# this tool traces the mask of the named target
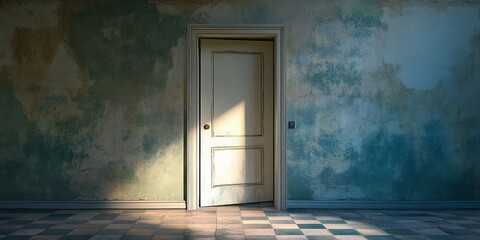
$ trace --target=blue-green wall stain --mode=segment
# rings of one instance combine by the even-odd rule
[[[1,152],[0,177],[0,183],[2,186],[2,200],[37,200],[48,199],[55,200],[74,199],[77,195],[68,189],[71,183],[69,175],[64,169],[73,168],[75,159],[81,159],[83,156],[72,151],[68,143],[68,139],[59,139],[51,138],[38,133],[33,125],[28,122],[23,112],[22,107],[13,94],[11,87],[0,85],[0,111],[8,114],[1,118],[0,123],[3,126],[13,126],[10,128],[4,128],[0,136]],[[24,161],[19,161],[19,159],[24,159]]]
[[[272,23],[271,10],[266,6],[259,6],[252,9],[249,8],[245,9],[243,14],[241,14],[243,17],[242,23],[250,23],[261,24]]]
[[[317,17],[318,30],[314,30],[312,38],[319,37],[323,41],[313,40],[307,43],[307,48],[298,50],[293,57],[294,63],[301,67],[302,74],[295,75],[291,90],[295,91],[296,86],[308,85],[311,89],[306,88],[293,103],[288,103],[288,119],[297,121],[297,130],[288,130],[288,186],[288,199],[297,200],[439,200],[479,200],[479,158],[477,137],[479,130],[479,112],[472,109],[474,103],[479,103],[480,97],[478,62],[478,49],[475,43],[476,34],[472,34],[470,52],[464,60],[458,61],[450,71],[457,72],[454,79],[435,80],[436,85],[428,89],[413,87],[404,80],[402,72],[403,65],[386,61],[381,56],[375,69],[362,69],[365,61],[375,61],[368,51],[379,51],[362,46],[371,42],[382,43],[382,34],[394,30],[385,21],[385,5],[380,1],[356,1],[352,7],[341,10],[341,21],[346,28],[336,32],[347,31],[349,36],[337,33],[324,25],[337,20]],[[419,76],[430,71],[429,66],[419,66],[414,73]],[[401,38],[389,40],[401,45]],[[468,29],[475,28],[477,22],[472,22]],[[398,51],[397,58],[404,57]],[[467,150],[467,142],[473,146]],[[424,39],[421,32],[417,37]]]
[[[331,92],[332,88],[339,87],[340,84],[351,86],[360,82],[360,74],[356,71],[355,66],[343,63],[336,63],[328,62],[321,66],[321,71],[311,73],[312,75],[305,79],[308,81],[311,81],[315,87],[316,87],[327,94]]]
[[[232,9],[226,9],[218,10],[221,12],[202,13],[205,15],[197,16],[196,23],[223,24],[275,24],[282,23],[279,20],[273,17],[271,8],[260,2],[259,1],[258,5],[253,6],[239,6]],[[211,4],[215,6],[217,4]],[[221,16],[216,16],[218,14]]]
[[[173,63],[171,50],[184,35],[186,23],[192,21],[193,15],[160,14],[155,5],[144,1],[96,1],[86,4],[59,4],[57,12],[61,20],[56,26],[15,29],[12,51],[17,65],[1,67],[0,89],[2,93],[1,114],[10,116],[2,120],[2,126],[13,126],[7,130],[3,130],[0,139],[0,183],[3,187],[0,200],[134,200],[138,199],[161,200],[182,200],[183,190],[169,186],[169,181],[153,183],[150,187],[144,185],[151,180],[138,174],[139,170],[144,173],[146,168],[158,169],[158,174],[162,174],[162,166],[172,172],[172,165],[179,165],[179,171],[183,160],[181,154],[162,162],[158,161],[182,138],[182,109],[171,109],[159,106],[179,105],[175,100],[156,96],[165,90],[168,70],[172,68]],[[66,49],[67,57],[71,57],[78,68],[67,76],[50,71],[52,77],[64,78],[52,86],[46,73],[60,45]],[[181,173],[166,173],[178,176],[170,185],[178,185],[183,180]],[[79,84],[71,86],[69,78],[78,79]],[[150,99],[165,99],[161,102],[144,103]],[[110,147],[112,141],[125,146]],[[147,106],[147,110],[138,107],[141,103]],[[117,128],[109,128],[110,124],[119,124]]]
[[[165,76],[154,75],[155,62],[159,60],[162,64],[171,65],[170,49],[184,33],[185,24],[191,20],[187,17],[174,15],[160,15],[153,5],[145,1],[122,1],[103,1],[74,13],[71,17],[68,39],[68,43],[75,53],[76,59],[79,65],[87,69],[91,77],[99,80],[98,85],[103,87],[107,93],[115,87],[114,91],[135,92],[142,91],[144,86],[162,88],[165,83]],[[121,86],[128,83],[128,88]]]
[[[287,181],[287,185],[291,187],[288,188],[288,199],[295,200],[304,200],[313,199],[313,191],[310,182],[306,181],[305,171],[304,173],[305,168],[298,165],[292,165],[295,167],[289,168],[287,171],[288,176]]]
[[[55,97],[51,97],[44,99],[40,107],[40,109],[53,108],[59,105],[60,105],[64,104],[67,100],[66,97],[62,96],[59,96]]]
[[[427,135],[420,143],[422,154],[417,150],[412,136],[399,135],[388,133],[384,130],[366,137],[365,143],[362,147],[362,151],[359,155],[349,148],[350,154],[345,154],[351,163],[349,170],[338,174],[330,167],[325,168],[316,178],[321,183],[332,187],[336,186],[355,185],[361,190],[362,197],[352,198],[341,198],[337,200],[392,200],[420,200],[428,198],[434,200],[458,200],[465,199],[472,200],[476,198],[472,190],[474,186],[469,184],[473,176],[447,160],[444,155],[446,139],[438,123],[428,123],[425,127]],[[335,155],[338,148],[330,148],[326,147],[324,155]]]
[[[149,134],[145,135],[143,143],[143,150],[146,155],[150,157],[154,155],[158,146],[158,139],[155,134]]]
[[[375,0],[363,0],[359,1],[356,1],[352,9],[348,12],[343,15],[342,22],[347,25],[352,27],[353,29],[351,34],[357,38],[368,37],[370,36],[371,32],[374,28],[378,28],[383,26],[382,20],[383,14],[382,6],[381,1]]]
[[[110,181],[115,181],[120,178],[121,179],[128,182],[135,182],[137,179],[136,175],[135,177],[134,169],[128,167],[124,165],[120,164],[114,160],[105,163],[102,167],[101,172],[104,176],[105,180]]]

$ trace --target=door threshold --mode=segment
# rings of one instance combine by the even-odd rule
[[[224,209],[232,208],[249,209],[249,208],[254,209],[263,209],[261,208],[275,209],[274,202],[272,201],[269,201],[265,202],[259,202],[247,203],[233,204],[223,205],[213,206],[209,206],[199,207],[199,209],[207,210],[207,209],[226,208]]]

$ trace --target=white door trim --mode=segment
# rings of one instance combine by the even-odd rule
[[[186,198],[188,210],[196,210],[199,206],[199,196],[200,192],[199,179],[200,147],[200,111],[199,56],[199,39],[204,38],[241,39],[270,39],[274,41],[274,151],[274,203],[276,208],[281,210],[286,209],[286,183],[285,179],[286,171],[286,122],[285,89],[286,76],[285,71],[285,37],[283,25],[188,25],[187,30],[187,70],[186,115]]]

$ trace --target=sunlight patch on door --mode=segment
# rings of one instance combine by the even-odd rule
[[[263,136],[263,120],[264,116],[263,109],[264,82],[263,75],[263,54],[254,52],[214,52],[212,57],[214,62],[213,66],[212,95],[212,136],[218,137],[227,136]]]

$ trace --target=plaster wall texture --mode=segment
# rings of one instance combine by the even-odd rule
[[[0,200],[147,200],[172,201],[184,199],[184,110],[186,25],[192,23],[225,24],[285,24],[287,31],[287,119],[297,122],[297,128],[287,132],[287,178],[288,200],[480,200],[480,69],[480,3],[476,1],[395,1],[391,0],[325,1],[224,1],[210,0],[188,1],[131,1],[123,0],[77,1],[33,0],[22,2],[6,0],[0,3],[0,193]]]

